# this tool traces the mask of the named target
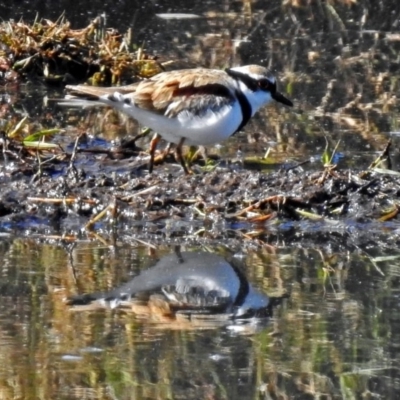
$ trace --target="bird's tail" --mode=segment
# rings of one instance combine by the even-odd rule
[[[101,97],[107,95],[113,94],[113,93],[117,92],[123,95],[135,92],[137,84],[133,84],[131,85],[122,86],[116,87],[103,87],[84,85],[67,85],[66,88],[67,92],[73,96],[81,98],[85,98],[89,100],[97,100]]]
[[[105,104],[104,98],[117,92],[122,95],[132,93],[136,91],[137,84],[128,85],[117,87],[101,87],[85,85],[67,85],[66,89],[68,93],[65,97],[63,101],[57,103],[62,106],[77,107],[83,107],[104,106]]]

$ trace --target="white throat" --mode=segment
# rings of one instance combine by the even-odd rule
[[[252,113],[251,116],[255,116],[253,115],[263,106],[267,104],[272,100],[271,94],[272,93],[261,90],[253,91],[249,89],[247,85],[240,81],[238,81],[239,88],[244,95],[245,95],[251,106]]]

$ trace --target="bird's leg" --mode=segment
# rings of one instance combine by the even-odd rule
[[[150,143],[150,154],[149,169],[149,173],[151,173],[153,172],[154,162],[154,158],[157,145],[159,142],[161,138],[161,137],[157,132],[153,137]]]
[[[161,162],[165,160],[165,159],[168,155],[170,152],[173,145],[172,141],[171,143],[170,141],[162,152],[160,159]]]
[[[193,173],[187,166],[183,157],[182,152],[182,147],[184,143],[185,139],[186,138],[182,138],[176,148],[176,157],[177,161],[179,161],[183,168],[186,175],[193,174]]]
[[[203,146],[199,146],[195,153],[194,154],[192,158],[194,160],[198,158],[196,157],[201,157],[203,160],[205,165],[207,165],[208,159],[206,148]]]
[[[153,162],[154,165],[158,164],[163,163],[169,154],[173,145],[173,143],[169,142],[165,148],[165,149],[161,151],[158,155],[154,157]]]

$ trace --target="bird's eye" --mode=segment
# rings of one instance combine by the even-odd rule
[[[258,82],[258,86],[263,90],[271,90],[272,88],[272,83],[267,79],[260,79]]]

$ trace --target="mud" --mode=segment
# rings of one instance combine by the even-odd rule
[[[374,167],[363,171],[343,170],[330,166],[320,170],[306,169],[307,164],[287,165],[276,171],[245,170],[240,163],[228,163],[220,159],[212,171],[203,171],[199,163],[193,165],[194,175],[186,175],[171,156],[150,175],[147,171],[148,154],[138,148],[117,147],[109,151],[89,151],[77,141],[72,152],[61,152],[40,156],[3,136],[1,144],[3,161],[0,179],[0,228],[9,232],[28,232],[46,235],[61,234],[73,240],[84,232],[101,232],[118,229],[122,231],[137,230],[144,238],[163,239],[191,237],[221,239],[226,238],[229,231],[242,232],[244,239],[259,240],[270,230],[285,229],[296,224],[310,224],[330,229],[363,229],[370,226],[391,228],[395,226],[399,218],[400,174],[392,170]],[[95,167],[87,170],[88,157],[97,157]]]

